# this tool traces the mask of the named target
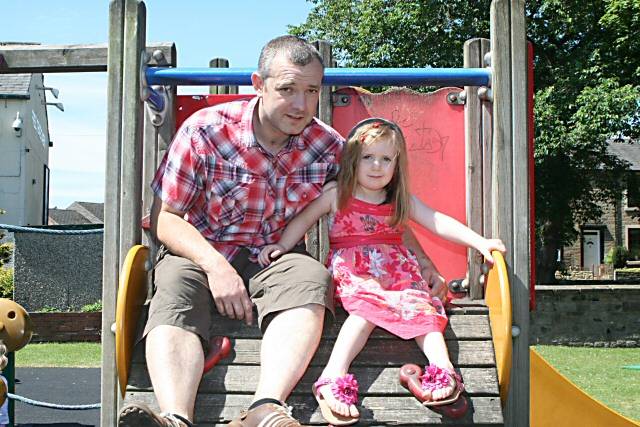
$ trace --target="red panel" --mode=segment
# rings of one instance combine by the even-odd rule
[[[334,105],[333,114],[333,124],[335,129],[346,136],[354,124],[367,117],[382,117],[394,121],[400,125],[406,138],[409,152],[409,172],[412,193],[430,206],[466,223],[465,156],[464,131],[464,107],[460,105],[449,105],[446,99],[448,92],[460,92],[459,88],[444,88],[429,94],[421,94],[406,90],[401,90],[379,94],[373,94],[353,88],[346,88],[338,91],[338,105]],[[435,236],[418,225],[414,225],[421,244],[447,281],[466,276],[466,251],[464,247],[446,241]],[[341,94],[349,97],[348,105],[340,106]]]
[[[250,99],[256,95],[246,94],[239,95],[233,94],[231,95],[178,95],[176,105],[176,130],[190,115],[199,110],[207,107],[241,99]]]

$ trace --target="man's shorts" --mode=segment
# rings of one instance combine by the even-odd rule
[[[281,311],[310,304],[322,305],[334,314],[333,289],[332,279],[327,269],[299,246],[292,251],[280,257],[265,268],[256,263],[249,261],[249,251],[243,248],[231,263],[245,283],[248,293],[258,312],[258,324],[263,332],[272,316]],[[176,326],[196,334],[200,337],[204,347],[207,348],[213,324],[216,318],[220,319],[204,272],[195,264],[188,259],[171,254],[166,248],[160,247],[154,273],[154,294],[151,300],[148,318],[143,337],[154,328],[161,325]]]

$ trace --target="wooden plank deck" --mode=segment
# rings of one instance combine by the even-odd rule
[[[352,370],[360,382],[361,410],[362,416],[358,425],[388,425],[417,426],[437,424],[458,425],[493,426],[503,425],[494,356],[487,308],[475,301],[456,300],[456,307],[449,310],[450,321],[445,334],[452,361],[464,379],[467,393],[470,399],[470,409],[464,418],[457,420],[448,419],[422,406],[398,382],[399,367],[406,363],[427,364],[426,360],[413,340],[403,341],[380,329],[375,330],[365,348],[353,363]],[[196,419],[198,426],[225,425],[250,403],[259,370],[260,333],[256,327],[248,327],[240,322],[220,318],[220,335],[227,334],[232,340],[234,349],[231,355],[202,378],[196,405]],[[288,404],[294,407],[294,415],[305,425],[326,425],[311,394],[311,385],[319,375],[328,358],[340,326],[346,315],[341,311],[335,322],[326,325],[321,344],[308,370],[288,400]],[[144,362],[144,347],[138,345],[124,403],[143,402],[153,408],[157,407]]]

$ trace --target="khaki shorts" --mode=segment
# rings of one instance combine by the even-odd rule
[[[333,284],[331,276],[325,267],[306,252],[301,245],[292,251],[282,256],[265,268],[256,263],[249,261],[249,251],[243,248],[231,263],[242,278],[252,301],[256,306],[258,314],[258,324],[263,332],[271,317],[281,311],[310,304],[320,304],[334,313],[333,292]],[[195,264],[188,259],[171,254],[166,248],[160,247],[154,273],[154,294],[150,303],[148,319],[143,334],[143,339],[155,326],[166,325],[176,326],[197,334],[201,339],[206,352],[214,319],[219,316],[210,291],[205,273]]]

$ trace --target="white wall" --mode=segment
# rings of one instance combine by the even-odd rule
[[[5,223],[17,225],[42,225],[43,208],[43,189],[44,165],[48,165],[49,137],[47,116],[44,91],[37,88],[43,86],[43,74],[33,74],[31,80],[29,91],[31,99],[0,99],[0,207],[6,211],[5,215],[0,216],[0,223]],[[22,135],[18,137],[11,126],[19,111],[23,122]]]

